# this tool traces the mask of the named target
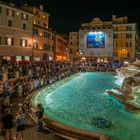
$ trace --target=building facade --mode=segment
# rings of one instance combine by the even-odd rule
[[[32,59],[32,47],[30,46],[32,42],[32,30],[33,26],[32,25],[33,15],[20,9],[15,8],[15,6],[13,5],[7,5],[0,3],[0,58],[3,59],[11,60],[16,61],[23,61],[21,60],[30,61],[28,60]]]
[[[9,4],[9,5],[2,3],[0,3],[0,58],[3,59],[11,60],[15,61],[47,61],[45,62],[56,60],[66,60],[68,59],[68,55],[67,46],[68,40],[63,36],[53,31],[49,27],[49,15],[47,12],[43,11],[43,6],[40,5],[40,8],[33,7],[31,6],[25,5],[19,9],[14,6],[14,4]]]
[[[68,40],[62,35],[57,34],[56,36],[55,34],[55,45],[54,54],[55,58],[54,58],[57,62],[57,60],[61,60],[66,61],[64,60],[69,60],[68,47]]]
[[[137,51],[139,47],[139,36],[138,32],[137,25],[136,23],[128,23],[127,17],[115,18],[117,17],[113,15],[111,21],[102,21],[98,18],[94,18],[90,23],[83,23],[79,31],[74,33],[72,32],[69,33],[69,39],[70,57],[73,62],[77,53],[80,59],[84,57],[89,61],[94,60],[98,62],[106,62],[115,60],[122,61],[133,61],[136,59]],[[77,40],[79,38],[79,41]],[[77,50],[77,52],[74,51]],[[78,38],[76,39],[73,38]]]
[[[40,5],[40,9],[35,7],[25,6],[22,8],[26,11],[33,14],[34,15],[33,20],[33,35],[32,39],[33,55],[33,60],[36,61],[50,61],[54,60],[54,46],[55,36],[54,32],[49,30],[49,15],[48,13],[43,11],[43,6]]]
[[[75,62],[79,60],[79,54],[80,56],[79,49],[79,33],[77,32],[70,32],[69,35],[69,52],[70,56],[69,54],[69,60]]]

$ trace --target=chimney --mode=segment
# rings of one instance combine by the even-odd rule
[[[44,11],[43,10],[43,5],[39,5],[40,10]]]
[[[15,7],[15,4],[11,2],[8,4],[13,7]]]
[[[23,5],[26,7],[29,5],[26,3]]]
[[[116,15],[112,15],[112,21],[114,22],[116,18]]]

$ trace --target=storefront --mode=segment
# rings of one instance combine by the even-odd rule
[[[28,61],[30,61],[30,57],[29,56],[25,56],[23,57],[24,61],[30,62]]]
[[[41,57],[35,57],[32,59],[36,62],[37,62],[41,61]]]
[[[22,60],[22,56],[16,56],[16,62],[21,62]]]
[[[3,56],[3,59],[9,61],[11,60],[11,56]]]

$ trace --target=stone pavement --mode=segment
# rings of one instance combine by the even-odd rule
[[[24,132],[24,139],[22,140],[68,140],[68,139],[61,137],[54,133],[48,130],[44,130],[43,132],[39,132],[35,131],[37,130],[37,124],[35,124],[35,122],[27,115],[29,114],[26,114],[26,118],[27,122],[26,121],[27,125],[26,130]],[[13,103],[11,110],[12,110],[12,114],[16,114],[18,107],[18,103],[21,103],[19,102],[23,100],[21,99],[16,99],[18,98],[14,99],[13,98],[13,102],[12,105]],[[15,126],[13,130],[13,134],[15,137]],[[0,135],[0,140],[4,140],[3,139]],[[16,139],[19,140],[21,139]],[[15,117],[14,118],[15,120]]]

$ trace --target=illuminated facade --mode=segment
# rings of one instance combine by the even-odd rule
[[[28,12],[32,13],[34,15],[33,20],[33,36],[32,40],[33,54],[33,60],[36,61],[50,61],[54,60],[54,48],[55,34],[51,31],[49,29],[49,15],[48,13],[43,11],[43,6],[40,5],[40,9],[33,7],[25,6],[22,8]]]
[[[55,37],[55,49],[54,53],[55,57],[55,60],[69,60],[68,51],[67,49],[68,41],[64,36],[57,34]]]
[[[77,32],[70,32],[69,35],[69,52],[70,56],[69,54],[69,60],[74,62],[77,61],[78,61],[80,53],[79,55],[79,33]]]
[[[79,32],[72,33],[71,31],[69,35],[69,39],[70,57],[73,62],[74,57],[73,53],[74,54],[76,55],[75,50],[78,50],[78,54],[79,58],[85,57],[90,60],[95,60],[103,62],[112,60],[127,61],[132,61],[136,59],[136,56],[139,45],[138,40],[139,39],[137,25],[136,23],[128,23],[127,18],[127,17],[116,18],[116,16],[112,16],[112,21],[108,21],[102,22],[99,18],[95,18],[89,23],[83,23],[79,31]],[[75,39],[73,38],[79,38],[79,41]]]
[[[33,15],[22,10],[20,10],[14,7],[14,5],[9,5],[9,6],[2,3],[0,3],[0,56],[3,60],[4,59],[15,61],[21,61],[23,60],[28,61],[31,59],[32,55],[32,48],[30,45],[32,42],[32,30],[33,26],[32,25]]]
[[[114,48],[114,59],[118,59],[122,61],[128,60],[129,61],[134,61],[137,57],[138,53],[137,55],[140,46],[139,45],[139,37],[138,28],[136,23],[128,23],[127,17],[117,18],[114,16],[113,15],[112,19],[114,34],[114,38],[113,42]]]

